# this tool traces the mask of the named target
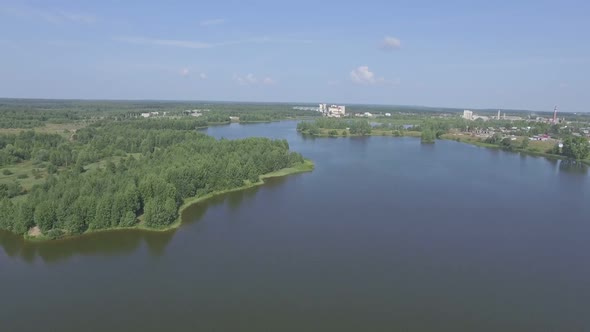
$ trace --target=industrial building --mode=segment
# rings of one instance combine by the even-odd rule
[[[333,105],[327,106],[327,104],[319,104],[319,106],[318,111],[324,115],[324,116],[331,117],[344,117],[346,114],[345,110],[345,106],[337,105]]]

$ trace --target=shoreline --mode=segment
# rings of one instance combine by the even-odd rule
[[[500,150],[508,152],[521,153],[526,155],[542,157],[555,160],[569,160],[579,162],[590,167],[590,160],[575,160],[565,156],[546,153],[547,152],[528,150],[518,148],[511,150],[498,145],[482,142],[452,138],[448,136],[446,137],[442,137],[436,140],[441,140],[452,141],[479,147]],[[327,129],[322,129],[321,134],[312,134],[306,131],[298,131],[300,134],[311,137],[324,138],[336,138],[359,137],[369,137],[373,136],[380,137],[412,137],[419,138],[422,133],[415,131],[400,131],[401,135],[394,135],[389,131],[378,132],[365,135],[356,134],[344,136],[339,133],[338,135],[330,135],[326,133]]]
[[[333,129],[322,129],[322,132],[318,134],[312,134],[307,131],[296,131],[303,135],[311,137],[326,138],[335,138],[358,137],[368,137],[372,136],[389,137],[421,137],[421,132],[415,131],[400,131],[400,135],[394,135],[391,130],[374,130],[369,134],[350,134],[344,135],[340,134],[346,129],[334,129],[338,133],[335,135],[330,135],[329,132]]]
[[[285,168],[259,176],[259,181],[252,183],[248,183],[238,187],[209,193],[203,196],[193,197],[186,198],[178,210],[178,218],[171,224],[162,228],[155,228],[147,227],[140,222],[132,227],[122,227],[108,228],[93,230],[88,230],[83,233],[74,235],[67,235],[54,239],[48,237],[44,235],[36,236],[30,236],[28,232],[21,236],[25,241],[34,242],[41,242],[73,239],[87,235],[104,232],[114,232],[118,231],[131,230],[155,232],[167,232],[177,229],[183,224],[182,217],[184,210],[194,205],[213,197],[262,185],[265,183],[265,179],[285,176],[314,171],[313,170],[315,166],[313,161],[305,158],[303,163],[291,167]],[[143,215],[136,217],[141,220]]]

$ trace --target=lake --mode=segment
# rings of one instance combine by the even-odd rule
[[[315,161],[315,171],[267,181],[263,186],[219,196],[185,211],[182,228],[166,233],[120,231],[87,235],[80,238],[43,243],[25,243],[16,236],[0,232],[0,330],[5,331],[254,331],[584,331],[590,330],[590,183],[587,169],[566,162],[471,146],[451,141],[438,141],[433,145],[422,145],[419,139],[383,137],[318,139],[302,137],[295,131],[296,123],[289,121],[267,124],[215,126],[205,130],[210,135],[232,139],[251,136],[286,138],[292,149]]]

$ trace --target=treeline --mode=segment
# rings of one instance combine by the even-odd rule
[[[313,121],[307,121],[299,122],[296,129],[300,132],[312,135],[320,135],[323,129],[340,130],[344,130],[348,129],[348,133],[351,135],[367,135],[371,134],[372,128],[371,124],[366,119],[349,119],[327,118],[319,118]]]
[[[272,121],[305,116],[307,117],[318,116],[319,112],[294,110],[293,105],[272,103],[215,103],[193,102],[151,101],[129,101],[53,100],[31,99],[0,99],[0,128],[16,128],[27,129],[45,126],[49,123],[61,124],[75,122],[81,122],[88,123],[100,120],[125,120],[141,117],[141,113],[150,112],[158,112],[161,117],[165,112],[167,117],[179,117],[186,116],[185,110],[203,110],[203,115],[199,120],[211,123],[229,123],[229,116],[237,116],[244,122]]]
[[[62,136],[55,134],[50,134],[38,133],[31,130],[29,131],[23,131],[18,134],[10,134],[0,135],[0,166],[13,164],[34,158],[40,161],[47,161],[50,159],[56,160],[63,149],[59,149],[64,147],[67,142]]]
[[[590,157],[590,144],[587,137],[568,136],[563,139],[561,147],[557,144],[543,152],[543,153],[563,156],[573,160],[584,160]],[[489,137],[484,140],[484,143],[496,145],[503,149],[511,151],[527,151],[530,143],[527,137],[522,138],[520,141],[512,138],[513,137],[504,137],[500,134],[496,134]]]
[[[27,132],[11,138],[10,142],[23,150],[22,159],[38,158],[43,161],[37,166],[60,165],[60,171],[55,174],[50,174],[43,184],[34,186],[27,195],[17,200],[10,200],[7,195],[0,199],[0,228],[21,234],[27,232],[31,227],[38,226],[45,236],[54,238],[69,234],[79,234],[90,230],[136,226],[140,220],[145,227],[154,228],[166,227],[176,220],[179,207],[186,198],[204,195],[216,191],[239,187],[248,182],[258,182],[260,175],[303,163],[301,154],[289,151],[289,144],[284,140],[272,140],[264,138],[251,138],[240,140],[218,140],[193,130],[186,130],[186,124],[180,121],[170,121],[158,128],[152,128],[148,121],[101,122],[77,132],[73,141],[62,139],[44,140],[39,134]],[[103,159],[109,160],[98,168],[95,162]],[[191,120],[189,129],[195,124]]]

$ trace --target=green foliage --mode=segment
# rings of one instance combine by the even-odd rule
[[[145,212],[144,216],[145,222],[147,226],[155,228],[159,228],[167,226],[174,222],[177,216],[177,209],[174,200],[171,198],[160,197],[150,198],[145,205]]]
[[[338,131],[334,129],[333,129],[329,131],[329,135],[332,137],[338,136]]]
[[[20,194],[23,190],[20,184],[16,181],[11,181],[13,182],[4,183],[0,183],[0,199],[3,198],[11,198],[16,196]]]
[[[134,227],[137,221],[136,214],[132,211],[126,211],[121,218],[119,225],[121,227]]]
[[[60,229],[51,229],[45,233],[45,236],[50,239],[58,239],[64,236],[64,232]]]
[[[492,144],[499,144],[502,140],[503,139],[501,134],[496,133],[496,134],[485,139],[485,143]]]
[[[54,202],[45,201],[40,203],[35,209],[34,214],[34,221],[37,226],[44,232],[48,231],[52,229],[56,221],[56,216],[55,209],[53,204]]]
[[[581,160],[588,158],[590,155],[590,144],[588,138],[582,137],[577,137],[569,136],[564,139],[563,144],[562,154],[572,159]]]
[[[13,231],[14,223],[15,223],[16,209],[12,201],[5,197],[0,202],[0,211],[3,213],[0,213],[0,229],[9,231]]]
[[[39,138],[36,133],[28,134],[19,138],[19,143],[12,146],[24,149],[24,154],[11,154],[26,158],[37,155],[40,160],[49,159],[47,170],[48,176],[45,183],[32,187],[26,196],[16,202],[7,199],[20,194],[23,190],[17,182],[0,184],[0,196],[3,211],[0,227],[21,234],[36,225],[50,238],[93,230],[136,226],[138,219],[143,220],[146,227],[163,228],[174,222],[178,215],[178,208],[186,198],[204,195],[209,193],[243,186],[246,181],[257,182],[261,175],[303,163],[302,155],[289,151],[287,140],[273,140],[262,138],[251,138],[239,140],[217,140],[194,130],[194,118],[177,120],[163,121],[126,120],[117,122],[99,121],[89,127],[77,130],[76,138],[70,141],[58,139],[52,144],[35,145]],[[41,171],[33,169],[32,174],[39,175]],[[84,171],[84,164],[94,163]],[[12,136],[11,144],[16,142]]]
[[[47,170],[48,174],[56,174],[57,172],[57,168],[54,164],[50,164],[47,166]]]
[[[421,142],[430,144],[435,142],[435,138],[436,138],[435,134],[432,130],[428,129],[426,129],[422,131],[421,136]]]
[[[514,145],[512,139],[508,137],[506,137],[500,141],[500,145],[501,147],[510,151],[512,151],[516,149],[516,145]]]
[[[8,176],[13,174],[13,172],[8,169],[4,169],[2,172],[2,174]]]
[[[352,119],[324,118],[319,118],[312,122],[310,121],[305,121],[298,123],[297,128],[299,132],[307,133],[313,135],[318,135],[321,133],[321,129],[331,129],[335,131],[337,136],[337,130],[347,130],[352,135],[358,135],[362,136],[371,134],[372,128],[368,121],[363,119]],[[330,134],[332,131],[329,132],[329,136]]]
[[[25,179],[29,177],[29,175],[25,173],[22,173],[17,175],[17,179]]]

